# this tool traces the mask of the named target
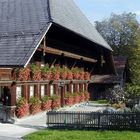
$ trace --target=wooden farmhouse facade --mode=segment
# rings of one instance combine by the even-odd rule
[[[5,0],[0,2],[0,73],[0,100],[1,108],[8,106],[11,116],[15,116],[16,105],[18,98],[23,97],[29,103],[31,97],[36,97],[41,100],[42,97],[46,95],[50,98],[55,95],[59,96],[60,102],[60,106],[65,106],[66,104],[65,98],[69,94],[89,92],[88,89],[88,85],[94,83],[94,75],[109,75],[111,76],[116,74],[112,54],[112,50],[110,47],[78,8],[72,0]],[[89,91],[92,91],[91,87]]]

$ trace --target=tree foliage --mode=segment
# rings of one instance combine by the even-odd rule
[[[111,14],[111,17],[100,22],[97,21],[95,22],[96,28],[113,49],[115,55],[129,55],[132,47],[136,46],[136,44],[135,40],[137,39],[137,35],[139,27],[139,24],[136,19],[136,15],[131,13],[124,13],[120,15],[115,14]]]
[[[125,13],[124,11],[124,13],[120,15],[114,14],[111,15],[111,17],[100,22],[96,21],[95,24],[97,29],[101,34],[103,37],[109,44],[113,49],[114,51],[114,55],[124,55],[128,57],[129,61],[130,71],[131,75],[131,79],[133,83],[135,83],[140,84],[140,26],[137,20],[136,19],[136,15],[131,13]]]

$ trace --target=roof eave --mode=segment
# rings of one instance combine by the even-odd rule
[[[81,37],[86,39],[87,40],[88,40],[98,45],[102,46],[102,47],[111,51],[113,51],[111,47],[109,48],[108,48],[105,46],[97,42],[92,40],[85,36],[81,34],[69,29],[53,21],[52,20],[52,24],[53,24],[60,27],[72,32],[75,34],[76,34]]]

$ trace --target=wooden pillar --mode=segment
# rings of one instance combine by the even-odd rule
[[[12,84],[10,88],[10,92],[11,96],[10,99],[11,97],[10,106],[15,106],[16,104],[16,84]]]
[[[65,86],[61,86],[60,89],[61,101],[61,106],[62,108],[65,104],[64,95],[65,97]]]
[[[69,92],[72,93],[72,84],[70,82],[69,87]]]
[[[50,97],[50,84],[46,84],[45,88],[46,90],[46,95]]]
[[[54,93],[57,95],[59,95],[58,89],[59,91],[58,86],[58,84],[55,84],[54,87]]]
[[[74,84],[74,92],[78,92],[78,84],[76,84],[78,83]]]
[[[27,84],[26,84],[22,86],[23,94],[23,96],[28,102],[29,98],[29,88]]]
[[[16,85],[17,84],[13,83],[10,88],[10,105],[11,107],[9,111],[10,115],[9,113],[10,117],[15,117],[15,113],[16,99]]]
[[[83,92],[83,84],[79,84],[79,92]]]
[[[38,84],[34,86],[34,96],[40,98],[41,97],[40,92],[40,85]]]

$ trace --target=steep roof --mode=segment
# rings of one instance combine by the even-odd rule
[[[37,48],[42,39],[49,29],[54,23],[59,25],[85,38],[106,48],[107,49],[111,50],[110,46],[108,45],[92,25],[77,7],[72,0],[0,0],[0,67],[11,66],[25,66],[29,61],[31,57]]]

